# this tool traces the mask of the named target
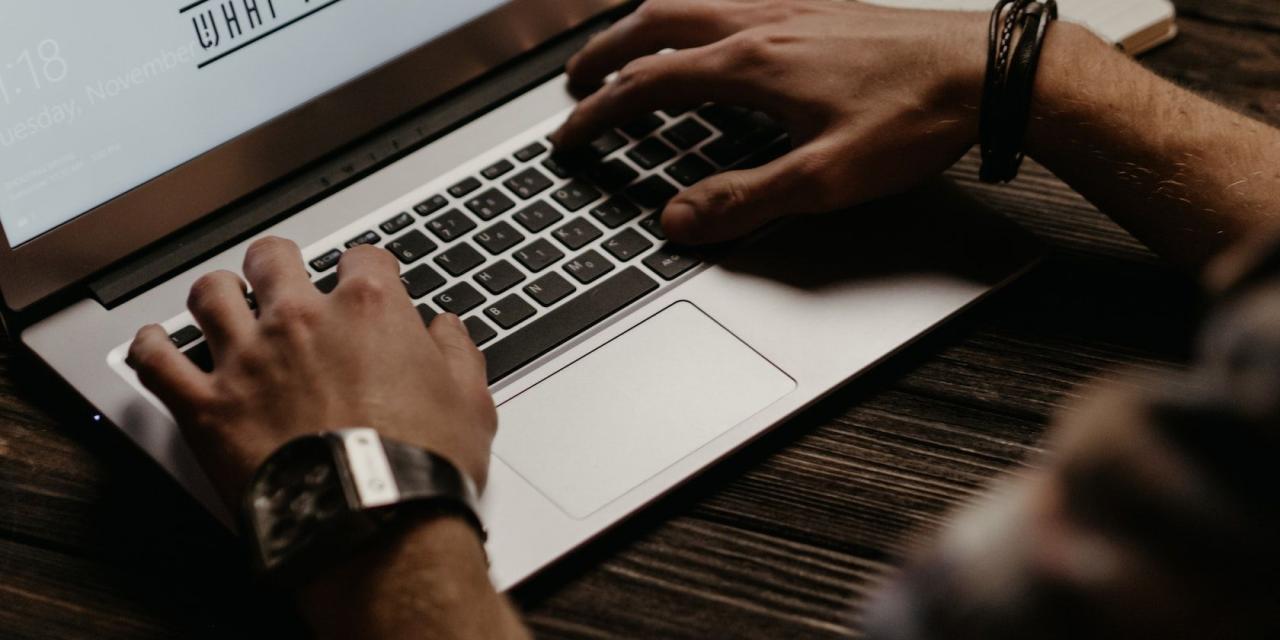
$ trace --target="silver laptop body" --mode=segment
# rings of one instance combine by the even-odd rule
[[[173,333],[193,323],[183,306],[193,280],[214,268],[238,271],[246,248],[257,236],[276,235],[295,240],[312,261],[372,231],[383,247],[415,231],[435,246],[404,266],[407,282],[429,314],[454,301],[442,296],[465,283],[485,300],[462,314],[486,327],[483,346],[502,370],[492,386],[501,421],[483,506],[494,579],[502,589],[515,585],[892,354],[1023,271],[1033,261],[1018,237],[939,182],[905,196],[849,212],[788,222],[732,247],[684,262],[669,257],[651,219],[658,206],[627,212],[600,208],[623,188],[593,197],[573,192],[577,178],[559,178],[546,164],[548,153],[528,156],[574,105],[562,77],[551,77],[363,179],[109,306],[72,285],[153,240],[133,236],[96,253],[72,248],[103,237],[122,208],[148,212],[150,233],[178,228],[249,191],[251,184],[208,177],[251,164],[254,150],[273,144],[263,175],[282,175],[290,155],[285,120],[310,117],[310,128],[323,124],[325,106],[339,113],[352,106],[352,95],[328,95],[204,155],[109,202],[56,229],[62,245],[23,255],[23,244],[0,257],[10,274],[46,273],[21,285],[3,282],[9,306],[37,309],[57,290],[62,302],[24,323],[21,341],[226,524],[233,520],[214,495],[165,409],[138,384],[122,357],[139,326],[160,321]],[[483,35],[540,16],[547,36],[569,33],[616,2],[513,2],[437,39],[480,49],[473,76],[525,53],[497,50]],[[689,155],[712,156],[706,146],[725,134],[708,111],[660,115],[655,136],[687,119],[703,126],[711,136],[648,170],[628,155],[646,135],[618,135],[624,144],[608,153],[639,173],[636,182],[655,176],[679,186],[670,167]],[[471,244],[484,262],[455,274],[435,258],[461,244]],[[188,206],[164,194],[175,171],[206,190]],[[574,290],[551,303],[535,285],[552,272]],[[532,168],[553,182],[525,198],[514,178]],[[564,255],[549,262],[516,253],[541,241]],[[587,221],[599,236],[574,240],[561,230],[575,220]],[[410,54],[418,65],[441,61],[444,51],[430,43]],[[452,210],[475,226],[444,230],[436,221]],[[534,201],[557,220],[545,224],[528,219]],[[495,292],[487,290],[499,271],[519,280]],[[329,150],[302,144],[295,165]],[[410,271],[427,264],[435,280],[423,286]],[[472,177],[481,185],[456,197],[449,192]],[[520,237],[514,241],[494,238],[499,223]],[[369,81],[371,73],[354,82],[368,89],[396,85]],[[558,11],[565,19],[547,27],[547,11]],[[364,103],[379,103],[383,95],[365,92]],[[494,190],[501,200],[477,201]],[[317,281],[329,270],[311,266]],[[501,260],[512,269],[490,269]],[[96,227],[81,220],[109,220]]]

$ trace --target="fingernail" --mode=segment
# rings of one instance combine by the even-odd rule
[[[455,328],[466,329],[461,319],[458,315],[451,313],[446,313],[447,321],[451,323]]]

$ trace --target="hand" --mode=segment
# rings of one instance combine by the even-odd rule
[[[296,244],[271,237],[252,244],[245,257],[244,273],[260,307],[257,317],[245,302],[246,282],[226,271],[205,275],[193,285],[187,306],[206,335],[216,367],[212,374],[203,373],[170,343],[164,330],[154,324],[139,331],[127,358],[143,384],[170,409],[201,463],[226,502],[236,508],[253,473],[277,447],[298,436],[347,427],[373,427],[387,437],[423,447],[449,459],[483,488],[487,474],[490,446],[496,427],[496,412],[488,389],[484,359],[455,315],[441,315],[426,328],[400,282],[397,262],[389,252],[371,247],[357,247],[345,253],[338,267],[340,283],[330,295],[321,294],[311,283]]]
[[[789,130],[795,150],[766,166],[714,176],[674,197],[663,213],[662,224],[672,240],[693,244],[733,239],[784,215],[834,210],[901,191],[949,167],[976,143],[981,90],[986,61],[986,15],[971,13],[905,11],[830,0],[651,0],[592,40],[567,66],[572,85],[591,92],[551,140],[563,149],[583,145],[607,129],[659,109],[696,107],[709,102],[754,108],[775,117]],[[616,70],[617,79],[600,86]]]

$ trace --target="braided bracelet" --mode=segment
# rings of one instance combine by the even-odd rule
[[[1024,157],[1023,146],[1029,121],[1036,74],[1049,24],[1058,19],[1057,0],[999,0],[990,20],[988,61],[980,119],[980,131],[982,158],[980,177],[986,183],[1003,183],[1012,181],[1017,175]]]

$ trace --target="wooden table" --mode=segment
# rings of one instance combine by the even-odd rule
[[[1183,362],[1200,302],[1194,284],[1162,267],[1149,253],[1043,169],[1030,166],[1015,187],[991,188],[978,185],[972,156],[950,172],[957,182],[1050,243],[1056,256],[1029,277],[785,426],[516,593],[538,635],[550,637],[837,637],[855,633],[859,602],[901,560],[914,539],[938,529],[949,509],[975,495],[994,476],[1029,461],[1052,414],[1080,395],[1077,387],[1119,367],[1162,368]],[[46,392],[47,382],[22,363],[11,344],[0,340],[0,636],[11,638],[293,637],[305,635],[300,624],[249,587],[238,549],[189,499],[115,433],[95,426]],[[1179,0],[1181,37],[1142,59],[1155,71],[1272,124],[1280,124],[1280,6],[1271,0]]]

